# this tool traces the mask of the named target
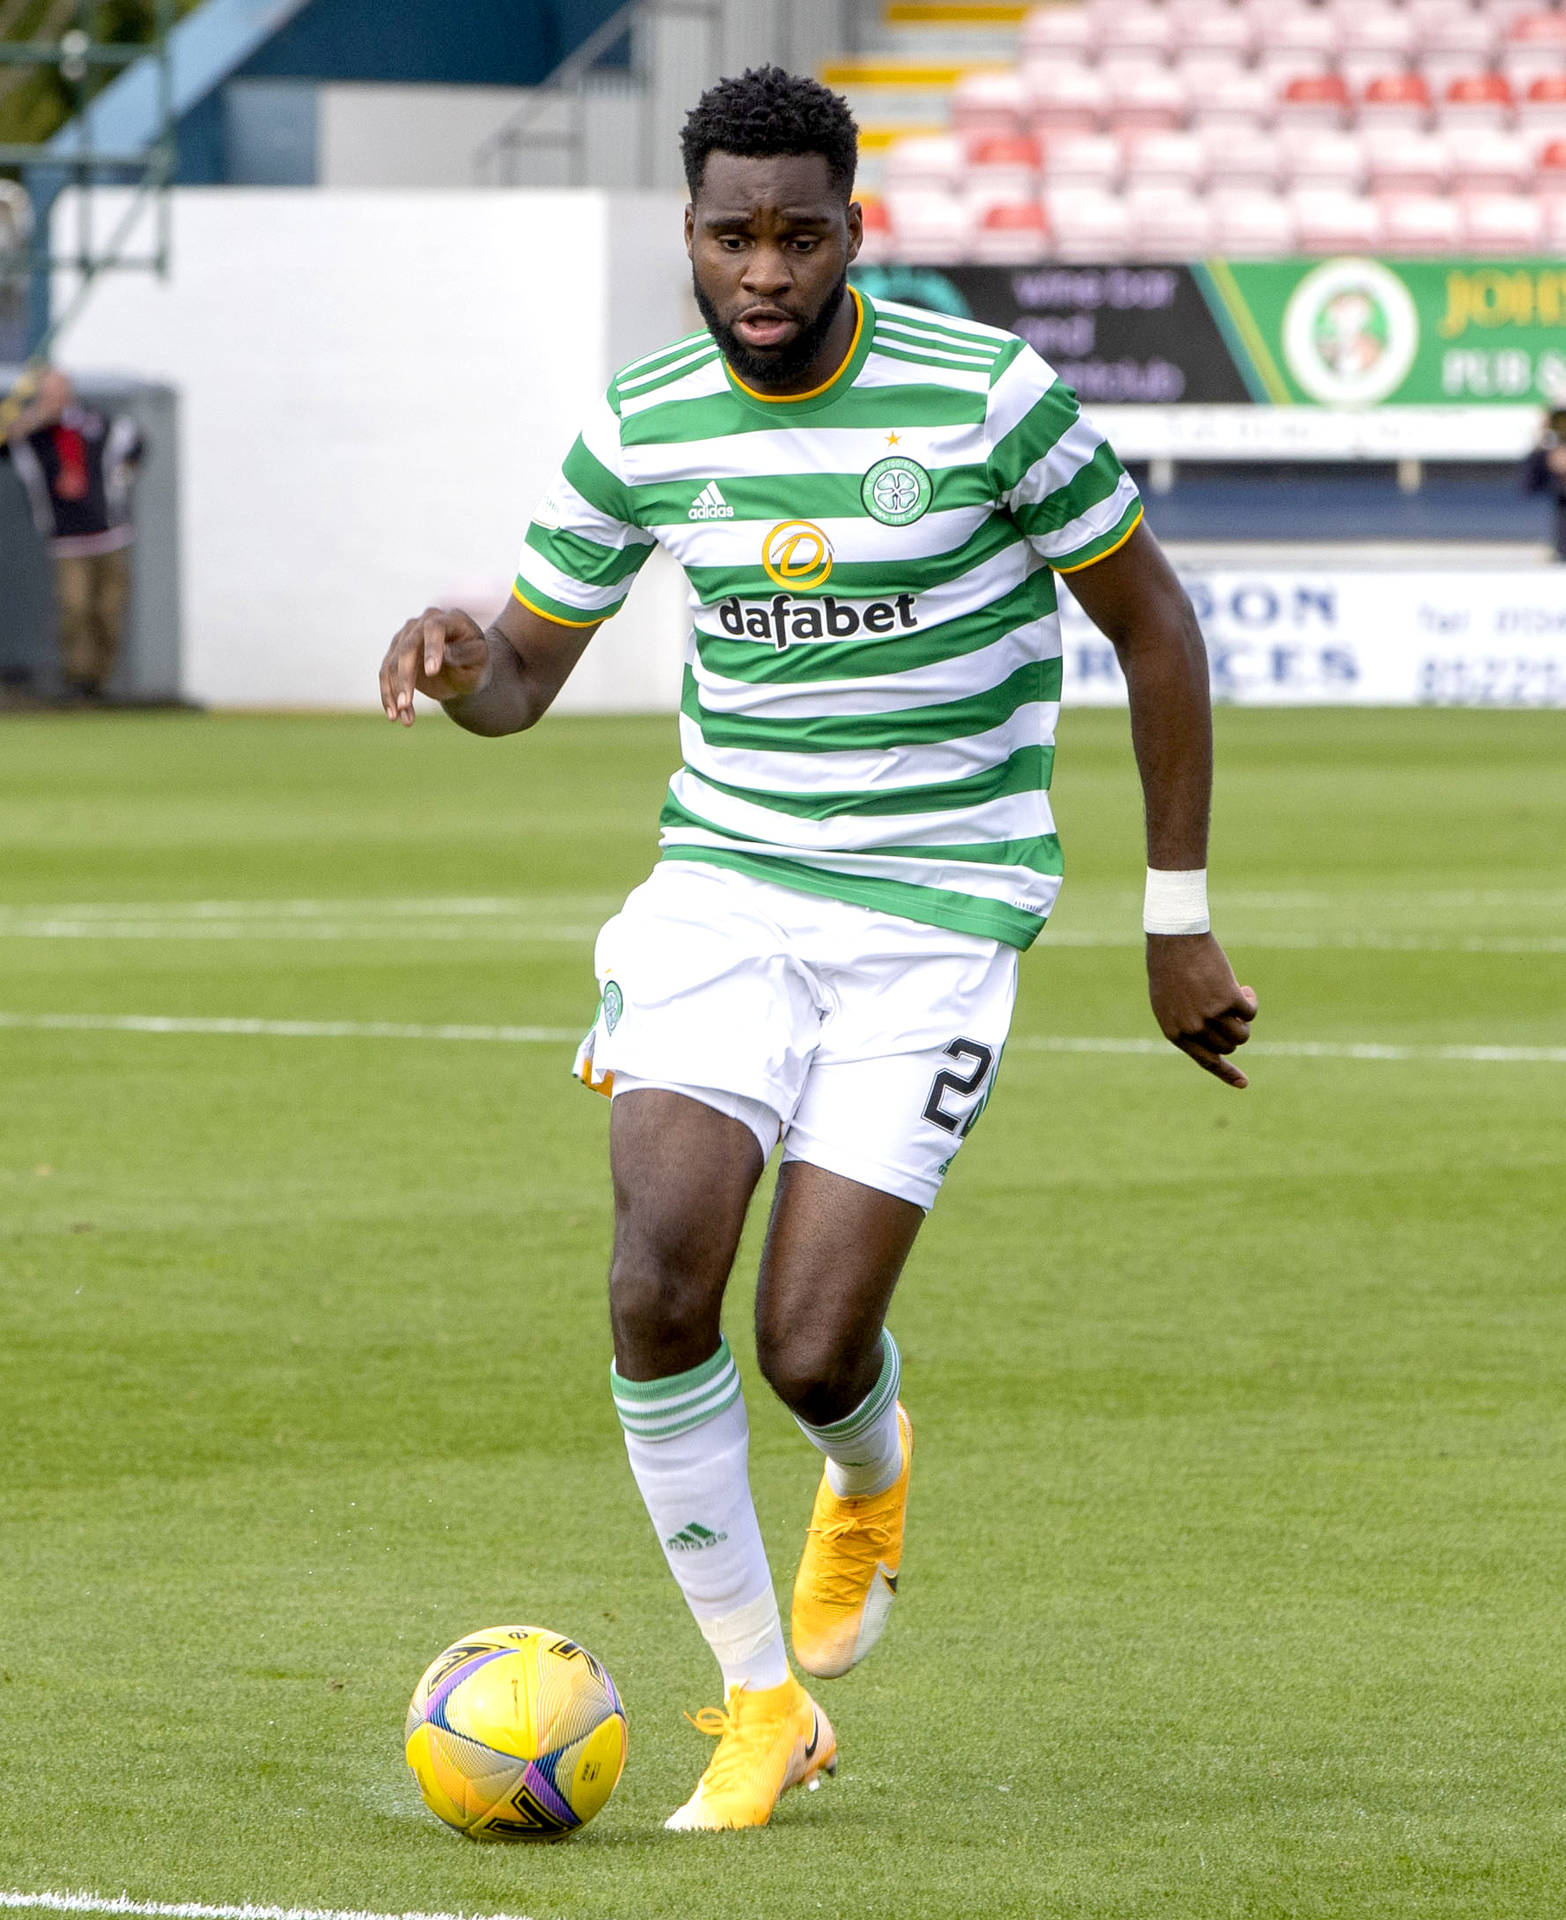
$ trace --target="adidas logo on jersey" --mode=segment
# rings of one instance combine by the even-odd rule
[[[716,483],[711,481],[699,494],[689,510],[688,517],[691,521],[703,520],[732,519],[735,511],[724,499]]]

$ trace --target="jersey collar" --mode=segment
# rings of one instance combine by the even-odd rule
[[[721,354],[720,358],[731,389],[739,399],[756,409],[781,420],[832,405],[851,387],[867,357],[874,328],[874,311],[870,301],[857,287],[849,286],[848,293],[856,309],[856,326],[847,355],[834,373],[819,386],[800,394],[781,396],[764,395],[742,382]]]

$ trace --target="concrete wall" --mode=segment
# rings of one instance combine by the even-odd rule
[[[504,599],[530,511],[575,434],[583,409],[618,364],[696,325],[680,234],[681,197],[569,192],[351,192],[187,189],[174,193],[171,278],[125,275],[103,279],[61,356],[77,372],[127,371],[178,387],[184,517],[180,584],[186,617],[182,688],[190,698],[221,706],[372,706],[379,656],[398,624],[428,604],[462,603],[487,618]],[[624,612],[601,633],[562,699],[562,706],[657,710],[672,703],[683,636],[683,583],[671,565],[649,565]]]

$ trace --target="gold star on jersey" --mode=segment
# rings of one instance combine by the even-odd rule
[[[1018,338],[998,330],[858,294],[856,333],[843,367],[814,392],[779,400],[746,388],[704,331],[623,368],[585,426],[526,536],[515,594],[544,617],[580,626],[612,615],[654,544],[665,545],[687,573],[691,621],[680,711],[684,765],[673,775],[661,819],[662,857],[710,862],[913,919],[1026,946],[1038,935],[1059,888],[1061,864],[1048,795],[1062,663],[1054,575],[1094,563],[1128,539],[1142,513],[1135,486],[1049,366]]]

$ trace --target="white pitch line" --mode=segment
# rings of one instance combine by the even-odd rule
[[[166,1916],[171,1920],[528,1920],[523,1915],[413,1912],[381,1913],[365,1910],[250,1904],[218,1904],[136,1901],[127,1896],[107,1897],[68,1892],[27,1893],[19,1890],[0,1890],[0,1908],[71,1913]]]
[[[239,1036],[314,1039],[354,1038],[505,1044],[569,1044],[581,1039],[578,1029],[499,1025],[277,1020],[242,1018],[0,1012],[0,1029],[28,1031],[98,1031],[153,1035]],[[1260,1041],[1248,1044],[1245,1055],[1334,1060],[1566,1065],[1566,1046],[1449,1045],[1358,1042]],[[1175,1051],[1167,1041],[1147,1037],[1052,1036],[1017,1036],[1007,1043],[1012,1050],[1065,1054],[1171,1056]]]

